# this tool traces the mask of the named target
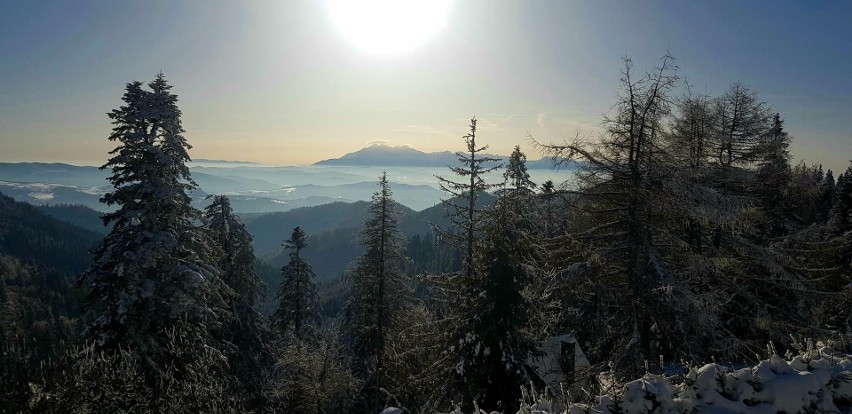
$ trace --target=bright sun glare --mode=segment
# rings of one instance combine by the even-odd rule
[[[332,19],[344,38],[359,49],[367,53],[380,56],[389,56],[401,54],[415,49],[424,44],[441,30],[445,26],[451,0],[327,0],[328,9]]]

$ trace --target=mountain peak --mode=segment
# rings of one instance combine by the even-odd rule
[[[423,166],[446,165],[446,153],[426,153],[413,148],[407,145],[399,146],[392,146],[382,143],[374,143],[374,144],[356,151],[344,155],[338,158],[329,159],[317,162],[313,165],[334,165],[357,166]]]
[[[458,164],[456,153],[450,151],[434,152],[429,153],[418,150],[408,145],[392,146],[385,143],[373,143],[368,146],[354,152],[348,153],[338,158],[327,159],[318,162],[313,165],[344,166],[360,166],[383,167],[401,166],[408,167],[444,167]],[[548,157],[537,160],[531,159],[527,161],[527,168],[541,168],[548,169],[552,167],[552,162]],[[489,154],[482,155],[505,160],[508,157]]]

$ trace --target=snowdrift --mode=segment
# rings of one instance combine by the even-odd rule
[[[852,362],[849,355],[837,354],[825,349],[806,353],[788,360],[776,355],[754,366],[735,370],[720,364],[708,364],[699,368],[691,368],[685,375],[667,376],[648,374],[624,385],[618,393],[598,397],[598,404],[570,404],[563,409],[547,399],[535,396],[531,402],[524,404],[518,414],[622,414],[645,413],[669,414],[705,413],[709,414],[830,413],[851,414],[852,410]],[[463,414],[457,410],[450,414]]]
[[[755,366],[734,370],[718,364],[708,364],[699,368],[693,368],[684,376],[668,377],[646,374],[643,378],[627,383],[619,394],[601,396],[596,406],[571,405],[564,412],[568,414],[591,413],[707,413],[711,414],[746,413],[750,414],[767,413],[849,413],[852,400],[852,360],[847,356],[837,356],[826,350],[820,350],[787,360],[777,355],[761,362]],[[528,413],[550,413],[545,401],[540,410],[536,403],[528,408]]]

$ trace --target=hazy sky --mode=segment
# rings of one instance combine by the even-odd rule
[[[527,131],[542,141],[557,141],[578,131],[592,133],[615,100],[622,57],[631,56],[639,70],[650,69],[668,49],[677,59],[681,75],[700,92],[718,94],[736,80],[748,84],[786,120],[785,127],[796,138],[792,149],[796,159],[822,163],[835,170],[847,168],[852,149],[852,1],[623,1],[544,1],[450,0],[445,16],[424,22],[435,10],[418,10],[414,21],[398,18],[376,42],[391,39],[397,51],[381,50],[357,24],[363,13],[324,1],[92,1],[0,0],[0,161],[57,161],[100,166],[107,158],[110,125],[105,113],[120,105],[125,83],[134,80],[150,81],[161,69],[178,94],[193,158],[242,160],[279,164],[301,164],[341,155],[375,142],[411,146],[425,151],[458,150],[472,114],[480,119],[480,140],[497,153],[508,153],[514,144],[521,144],[532,158],[537,158],[527,143]],[[406,38],[419,28],[435,32],[418,46]],[[388,21],[366,22],[366,29],[382,29]]]

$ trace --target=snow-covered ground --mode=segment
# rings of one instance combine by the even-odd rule
[[[852,414],[852,358],[848,355],[841,355],[824,348],[804,353],[788,360],[776,355],[753,366],[735,370],[720,364],[710,364],[689,369],[686,374],[670,377],[646,373],[642,378],[626,383],[619,392],[598,397],[598,401],[595,405],[573,404],[563,408],[546,399],[533,395],[517,414],[584,414],[588,413],[617,414],[647,413],[670,414],[704,413],[708,414],[831,413]],[[450,414],[463,414],[457,410]]]

